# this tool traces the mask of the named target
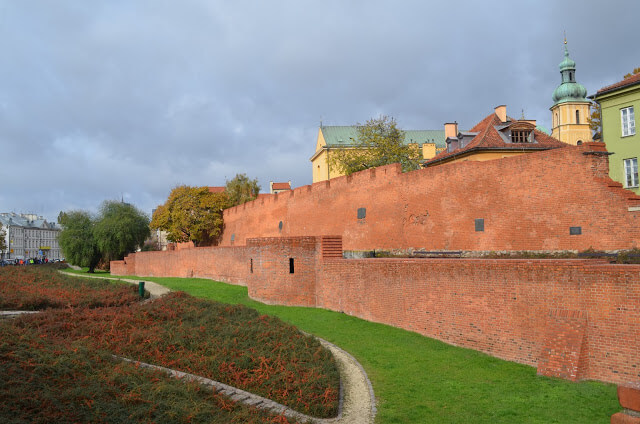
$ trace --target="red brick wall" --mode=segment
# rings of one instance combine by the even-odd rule
[[[112,263],[112,274],[118,275],[202,277],[247,286],[250,297],[267,303],[321,307],[406,329],[453,344],[479,350],[500,358],[539,367],[538,373],[575,380],[596,379],[640,388],[640,265],[612,265],[592,260],[496,260],[474,259],[341,259],[333,257],[335,237],[283,238],[250,239],[247,246],[199,248],[162,252],[141,252],[126,258],[126,265],[121,261]],[[294,258],[294,272],[290,273],[289,258]]]
[[[324,239],[306,236],[340,234],[344,250],[398,249],[495,250],[552,250],[617,249],[638,246],[640,229],[640,198],[607,178],[607,157],[602,155],[603,143],[581,145],[486,162],[462,162],[401,174],[396,164],[262,198],[226,211],[222,247],[194,248],[163,252],[141,252],[111,265],[113,275],[204,277],[248,286],[249,296],[271,304],[317,306],[414,331],[456,345],[473,348],[501,358],[536,366],[541,374],[573,379],[596,379],[640,387],[640,266],[611,265],[579,260],[380,259],[347,260],[322,256]],[[474,219],[483,218],[485,231],[475,232]],[[582,235],[569,235],[569,227],[582,228]],[[366,217],[358,219],[357,208],[366,208]],[[289,258],[294,258],[294,273],[289,273]]]
[[[236,245],[245,243],[245,239],[256,237],[285,237],[330,234],[342,235],[345,250],[406,249],[491,251],[512,250],[584,250],[590,247],[611,250],[636,246],[640,237],[640,211],[629,211],[629,206],[640,205],[640,198],[609,179],[607,157],[596,154],[605,147],[602,143],[589,143],[582,146],[558,149],[485,162],[459,162],[401,174],[398,165],[391,165],[302,187],[241,205],[224,211],[225,227],[221,244],[230,246],[232,234]],[[485,232],[475,232],[475,219],[484,219]],[[582,235],[569,235],[570,227],[581,227]],[[366,208],[366,218],[357,219],[357,208]]]
[[[571,379],[594,379],[640,386],[640,266],[597,264],[592,261],[560,260],[400,259],[325,260],[317,278],[317,306],[414,331],[449,343],[482,351],[497,357],[539,367],[539,373]]]
[[[239,247],[216,247],[184,248],[177,250],[157,252],[140,252],[127,256],[124,261],[111,261],[111,274],[116,275],[183,277],[206,278],[238,285],[247,285],[247,279],[249,275],[250,254],[251,248],[244,246]]]
[[[319,239],[312,237],[300,237],[296,238],[276,238],[248,239],[248,245],[255,248],[251,257],[253,273],[251,273],[248,288],[248,293],[251,298],[270,304],[282,304],[294,306],[309,306],[314,307],[316,303],[315,294],[316,289],[317,255],[320,251]]]

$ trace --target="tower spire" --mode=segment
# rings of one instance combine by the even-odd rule
[[[583,86],[576,81],[576,63],[570,58],[567,44],[566,32],[564,32],[564,58],[558,66],[561,74],[561,83],[554,91],[552,97],[554,103],[550,109],[552,113],[552,136],[568,144],[581,144],[582,142],[591,140],[591,134],[587,122],[587,118],[589,115],[589,106],[590,102],[586,99],[587,92],[584,86]]]

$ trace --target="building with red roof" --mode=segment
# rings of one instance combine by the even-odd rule
[[[477,161],[485,161],[550,149],[566,147],[566,144],[550,136],[536,128],[536,121],[523,119],[518,120],[511,118],[507,115],[506,106],[502,105],[494,108],[494,113],[490,114],[468,131],[459,131],[457,122],[445,124],[446,149],[431,159],[424,162],[425,167],[433,166],[453,162],[470,160]]]
[[[292,189],[291,186],[291,181],[285,182],[276,182],[270,181],[270,194],[275,194],[284,191],[289,191]]]

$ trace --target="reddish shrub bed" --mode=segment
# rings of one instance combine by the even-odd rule
[[[150,303],[113,308],[83,309],[63,309],[24,318],[15,324],[25,328],[35,328],[50,340],[65,344],[84,339],[94,348],[106,350],[114,354],[203,376],[255,393],[291,407],[303,413],[319,417],[337,416],[339,389],[339,376],[332,355],[312,337],[303,334],[276,318],[260,314],[255,310],[239,305],[233,306],[194,298],[178,291]]]
[[[108,352],[92,350],[85,341],[78,341],[62,345],[56,343],[31,329],[19,328],[6,321],[0,324],[0,423],[50,422],[55,423],[224,423],[292,423],[283,416],[274,416],[260,410],[235,403],[196,384],[188,383],[171,378],[160,372],[145,370],[123,362],[116,362]]]
[[[50,364],[52,371],[59,365],[64,369],[75,363],[68,373],[62,372],[60,385],[72,388],[88,384],[92,387],[101,386],[96,381],[77,383],[78,377],[87,370],[82,364],[90,363],[89,369],[113,369],[112,354],[204,376],[260,395],[286,405],[300,412],[317,417],[330,417],[338,415],[339,375],[332,355],[316,340],[274,317],[263,315],[252,309],[239,305],[235,306],[194,298],[184,293],[174,293],[149,303],[139,303],[135,286],[64,276],[45,266],[22,267],[5,267],[0,270],[0,309],[48,309],[42,313],[0,323],[2,346],[0,361],[0,375],[11,376],[36,364]],[[35,389],[29,385],[45,374],[41,373],[29,379],[24,387],[16,392],[26,394]],[[16,388],[6,384],[10,379],[0,382],[0,399]],[[30,336],[19,346],[11,345],[16,334]],[[66,402],[54,396],[44,409]],[[55,377],[36,383],[55,387]],[[84,349],[86,359],[73,358],[79,349]],[[23,362],[16,359],[16,351],[26,358]],[[117,365],[116,370],[125,369],[126,365]],[[97,374],[112,374],[103,370]],[[51,389],[52,396],[57,392]]]
[[[26,266],[7,266],[0,268],[0,310],[41,310],[49,308],[76,307],[87,307],[118,306],[133,303],[139,300],[136,287],[128,284],[112,282],[100,279],[83,279],[62,274],[54,271],[58,268],[54,265],[30,265]]]

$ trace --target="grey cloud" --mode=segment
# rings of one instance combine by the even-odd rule
[[[382,114],[392,115],[407,129],[440,129],[445,121],[457,120],[464,129],[473,125],[499,104],[507,104],[510,116],[526,115],[549,127],[551,94],[560,81],[557,65],[563,58],[563,30],[567,32],[571,54],[578,65],[577,79],[591,92],[616,81],[638,64],[639,50],[632,31],[640,6],[632,2],[564,1],[473,2],[457,0],[437,3],[417,1],[289,1],[267,2],[237,1],[67,1],[26,0],[1,4],[0,14],[0,149],[10,159],[0,169],[0,211],[38,212],[53,220],[59,211],[74,208],[95,209],[104,199],[123,198],[150,212],[176,184],[221,185],[237,173],[258,177],[264,192],[270,180],[292,180],[295,187],[311,183],[311,157],[319,122],[345,126]]]

